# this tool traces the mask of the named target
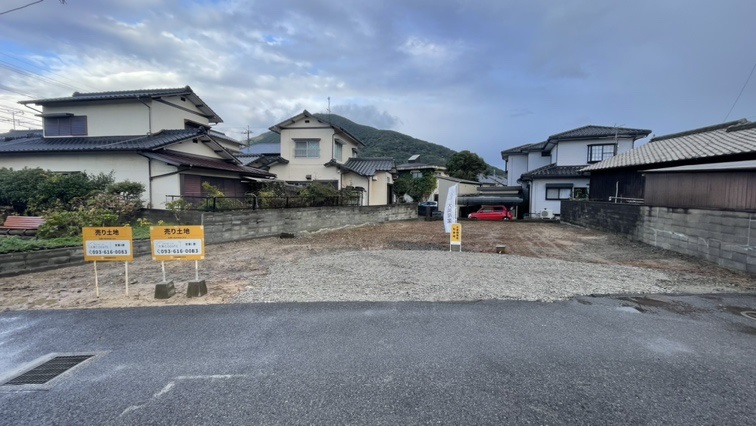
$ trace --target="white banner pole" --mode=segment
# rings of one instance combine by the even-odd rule
[[[195,281],[199,281],[198,266],[198,260],[195,260]]]
[[[96,293],[96,297],[100,298],[99,297],[99,285],[98,281],[97,262],[95,261],[93,262],[94,266],[95,277]]]
[[[163,278],[163,282],[166,282],[165,262],[163,261],[161,261],[162,272]]]

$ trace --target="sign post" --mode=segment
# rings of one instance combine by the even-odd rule
[[[450,252],[453,246],[458,246],[460,252],[462,251],[461,244],[461,224],[457,223],[451,224],[450,241]]]
[[[133,260],[133,235],[131,227],[84,227],[82,230],[82,235],[84,250],[84,260],[94,262],[96,295],[99,299],[99,283],[97,269],[97,261],[123,261],[125,264],[125,292],[128,297],[128,262]]]
[[[199,296],[207,293],[207,288],[204,280],[199,281],[198,261],[205,258],[204,237],[204,227],[200,225],[190,226],[154,226],[150,228],[152,260],[160,261],[163,275],[163,283],[156,286],[155,298],[168,298],[175,294],[173,283],[166,280],[165,267],[165,261],[178,260],[195,260],[195,282],[189,282],[187,294],[190,297],[195,294]]]

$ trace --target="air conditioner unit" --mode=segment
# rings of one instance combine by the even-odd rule
[[[544,208],[542,212],[540,214],[541,219],[553,219],[554,217],[553,211],[552,211],[548,209]]]

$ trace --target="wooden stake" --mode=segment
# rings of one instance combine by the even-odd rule
[[[125,266],[125,293],[127,297],[129,294],[129,281],[128,266],[128,262],[124,262]]]
[[[166,282],[165,262],[163,261],[161,261],[162,272],[163,276],[163,282]]]
[[[195,280],[198,281],[199,281],[198,266],[198,260],[195,260]]]

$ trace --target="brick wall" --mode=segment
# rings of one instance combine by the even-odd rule
[[[200,216],[195,217],[195,224],[203,223],[205,227],[205,239],[207,244],[218,243],[278,235],[282,233],[297,233],[327,229],[338,228],[343,226],[413,219],[417,218],[416,204],[403,204],[394,206],[342,207],[240,211],[221,213],[204,213]],[[83,247],[64,248],[20,253],[0,254],[0,276],[10,276],[23,273],[53,269],[60,267],[83,263]],[[148,254],[150,250],[149,240],[134,241],[135,255]],[[156,217],[144,215],[152,220]]]
[[[561,219],[566,222],[590,228],[619,234],[644,243],[683,254],[701,258],[726,268],[756,275],[756,213],[694,209],[688,209],[596,202],[562,201]]]

